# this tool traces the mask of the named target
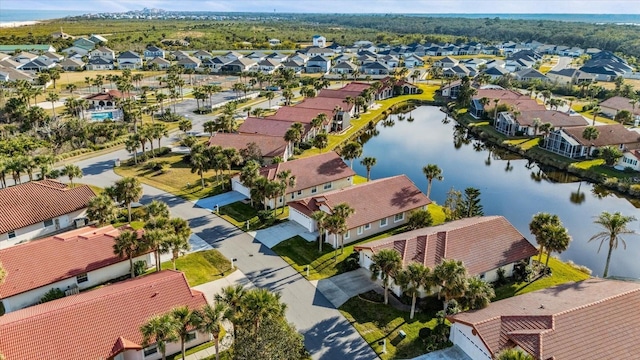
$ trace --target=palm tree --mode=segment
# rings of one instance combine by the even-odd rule
[[[191,231],[186,220],[179,218],[173,218],[168,222],[167,238],[161,243],[161,252],[172,252],[172,259],[173,269],[176,270],[176,261],[181,253],[187,252],[191,249],[189,241],[191,235]]]
[[[442,175],[442,170],[435,164],[429,164],[422,168],[424,174],[426,177],[428,182],[427,193],[426,192],[427,197],[430,197],[432,183],[433,179],[441,181],[444,179]]]
[[[276,178],[279,180],[281,192],[282,202],[282,212],[283,214],[286,202],[285,196],[287,188],[294,188],[296,184],[296,176],[291,174],[291,170],[284,170],[276,174]]]
[[[162,253],[168,250],[166,245],[167,239],[167,233],[165,229],[166,225],[166,218],[159,218],[158,221],[153,221],[145,223],[145,231],[143,235],[143,242],[154,252],[156,272],[162,271],[160,258]]]
[[[268,101],[269,107],[270,110],[271,108],[271,102],[275,97],[275,93],[272,91],[268,91],[265,93],[265,97]]]
[[[323,237],[324,233],[324,231],[322,231],[326,229],[325,223],[328,216],[329,215],[325,212],[320,210],[316,210],[318,211],[314,211],[311,215],[311,217],[316,223],[318,228],[319,238],[318,236],[319,249],[319,253],[322,253],[322,246],[324,241]]]
[[[200,326],[202,320],[198,311],[191,310],[188,306],[182,306],[172,309],[170,313],[175,322],[177,326],[177,334],[180,340],[181,344],[182,359],[184,360],[186,356],[185,350],[185,345],[189,333],[191,328]]]
[[[125,177],[115,182],[115,192],[117,201],[126,204],[128,212],[128,222],[131,223],[131,203],[139,201],[142,196],[143,192],[141,184],[137,178],[129,177]]]
[[[588,241],[600,240],[600,244],[598,252],[601,250],[603,244],[607,239],[609,242],[609,246],[603,278],[607,278],[612,251],[618,247],[618,241],[622,242],[624,249],[626,249],[626,241],[620,236],[624,234],[637,234],[634,230],[628,228],[627,225],[637,219],[632,216],[625,216],[618,212],[612,214],[604,210],[596,219],[594,223],[601,226],[604,230],[592,236]]]
[[[158,349],[162,355],[162,360],[166,360],[166,344],[172,342],[178,341],[178,325],[174,318],[169,314],[155,315],[139,328],[143,336],[143,340],[142,345],[146,347],[150,344],[153,339]]]
[[[116,218],[116,210],[115,205],[112,199],[108,195],[102,194],[90,199],[87,209],[87,217],[92,221],[96,221],[99,226],[109,223]]]
[[[325,132],[321,132],[321,133],[315,136],[313,140],[313,146],[314,146],[320,150],[320,153],[322,153],[323,149],[327,147],[328,145],[328,136]]]
[[[507,349],[502,351],[496,355],[496,360],[534,360],[534,357],[533,357],[527,353],[520,349],[514,348],[510,349]]]
[[[246,292],[242,285],[237,285],[233,286],[229,286],[222,288],[220,293],[214,295],[214,299],[216,303],[224,304],[225,308],[225,313],[224,317],[230,321],[233,326],[234,337],[236,339],[237,329],[240,325],[239,322],[242,310],[242,301]]]
[[[201,321],[200,326],[200,330],[209,333],[213,337],[215,345],[216,360],[219,360],[219,338],[223,328],[222,321],[225,317],[226,307],[223,303],[216,303],[212,306],[207,303],[200,311],[200,315]]]
[[[467,289],[465,293],[464,302],[470,310],[481,309],[486,307],[491,303],[491,299],[495,297],[495,293],[492,285],[483,280],[476,276],[467,279]]]
[[[546,247],[546,238],[542,234],[542,229],[546,226],[551,225],[558,226],[562,226],[562,223],[557,215],[543,212],[534,215],[529,225],[530,232],[534,235],[539,246],[540,246],[538,262],[541,262],[544,251]]]
[[[599,130],[594,126],[588,126],[582,131],[582,136],[585,140],[589,141],[594,140],[598,138],[600,134]],[[590,155],[591,153],[591,147],[590,145],[589,154]]]
[[[597,117],[597,115],[600,111],[601,110],[600,106],[597,105],[592,108],[593,113],[593,117],[592,126],[595,126],[595,122]]]
[[[429,293],[432,286],[431,270],[420,263],[412,262],[404,269],[398,273],[395,280],[398,285],[402,288],[403,292],[407,293],[411,296],[412,300],[410,315],[410,319],[414,318],[417,296],[420,294],[421,290],[426,293]]]
[[[82,170],[77,165],[73,164],[66,164],[63,169],[61,173],[69,178],[70,184],[71,182],[71,186],[73,189],[73,179],[76,178],[82,178],[83,174]]]
[[[340,221],[346,229],[346,222],[349,217],[355,213],[355,210],[346,203],[341,203],[332,208],[332,215],[339,217]],[[341,236],[341,255],[344,250],[344,236]]]
[[[547,249],[547,257],[545,265],[545,270],[548,269],[548,264],[550,256],[553,251],[560,253],[564,251],[568,248],[571,238],[566,229],[566,228],[560,225],[544,225],[541,230],[541,234],[544,239],[545,244]]]
[[[370,181],[371,168],[376,165],[377,161],[375,157],[366,157],[361,160],[361,164],[366,167],[367,173],[367,181]]]
[[[345,159],[346,160],[350,160],[350,166],[353,170],[353,160],[360,157],[362,154],[362,145],[354,141],[348,143],[343,147],[342,151],[342,155]]]
[[[456,299],[462,297],[465,293],[467,289],[467,271],[462,261],[459,261],[451,259],[445,259],[433,269],[433,273],[436,284],[441,288],[438,296],[444,296],[444,309],[446,312],[450,300]]]
[[[55,101],[56,103],[59,99],[59,95],[58,94],[53,92],[50,92],[47,94],[46,101],[50,102],[52,107],[53,117],[54,121],[56,119],[55,106]]]
[[[149,204],[145,206],[145,219],[148,220],[155,218],[161,217],[168,218],[169,216],[169,209],[168,205],[164,202],[154,199]]]
[[[192,149],[190,158],[191,172],[200,175],[201,185],[203,189],[205,188],[204,173],[209,170],[210,166],[210,160],[208,156],[203,151],[199,151],[196,149]]]
[[[263,288],[258,288],[256,289],[251,289],[245,293],[241,301],[241,306],[244,320],[245,319],[253,322],[253,327],[254,333],[258,332],[261,322],[266,319],[273,318],[279,318],[284,316],[286,309],[286,304],[282,303],[280,293],[275,293]]]
[[[114,254],[121,258],[127,258],[130,263],[130,277],[133,278],[135,277],[134,267],[133,262],[133,258],[141,254],[145,249],[145,243],[139,240],[137,232],[133,231],[123,231],[115,238],[115,242],[113,246]]]
[[[388,289],[391,283],[392,279],[394,279],[402,268],[402,259],[400,255],[397,251],[390,249],[383,249],[373,255],[372,259],[372,263],[370,266],[370,270],[372,274],[372,279],[376,281],[379,277],[382,280],[384,289],[384,303],[388,305]]]

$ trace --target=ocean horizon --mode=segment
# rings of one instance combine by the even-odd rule
[[[392,13],[388,15],[426,17],[472,18],[470,19],[487,18],[498,18],[508,20],[544,20],[595,23],[632,24],[640,25],[640,14],[519,14],[497,13],[439,13],[435,14],[421,13]],[[49,20],[62,18],[70,16],[78,16],[90,13],[98,13],[98,11],[56,10],[31,10],[5,9],[0,12],[0,23],[6,23],[28,21]],[[213,12],[193,10],[183,12],[204,14],[202,13],[220,14],[220,12]],[[373,15],[382,16],[387,14],[378,13],[372,14],[360,13],[356,15]],[[101,12],[109,12],[107,9]],[[235,14],[242,14],[237,12],[232,12]]]

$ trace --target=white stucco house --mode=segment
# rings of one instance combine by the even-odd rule
[[[619,159],[617,164],[615,166],[616,169],[621,170],[625,170],[626,168],[630,168],[636,171],[640,171],[640,150],[635,149],[633,150],[628,150],[623,152],[623,156]]]
[[[326,39],[324,36],[318,35],[314,35],[312,38],[312,40],[313,46],[318,47],[326,47]]]
[[[0,285],[1,303],[7,313],[38,304],[43,296],[52,289],[56,288],[70,294],[99,285],[113,279],[131,274],[129,260],[117,257],[112,250],[115,240],[124,229],[116,229],[110,225],[101,228],[84,227],[43,239],[32,241],[0,250],[0,260],[9,275],[4,284]],[[156,264],[152,252],[134,258],[133,261],[144,261],[149,265]],[[137,235],[141,236],[143,232],[139,231]]]
[[[0,249],[43,236],[55,231],[76,226],[76,221],[84,227],[86,215],[86,209],[90,199],[95,197],[95,193],[86,185],[78,186],[72,189],[65,184],[52,180],[44,180],[25,183],[0,190],[0,206],[3,210],[0,214]]]

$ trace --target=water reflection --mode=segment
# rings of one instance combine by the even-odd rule
[[[374,178],[386,177],[404,173],[412,179],[420,189],[426,189],[426,180],[420,169],[425,165],[433,162],[442,168],[445,181],[433,183],[431,198],[439,204],[444,203],[447,191],[452,187],[459,190],[469,187],[479,188],[486,215],[505,215],[527,238],[533,239],[528,230],[528,224],[535,213],[545,211],[558,214],[574,239],[570,247],[561,257],[590,267],[596,275],[602,272],[606,255],[596,253],[597,247],[587,243],[588,239],[599,230],[592,222],[594,217],[604,210],[611,212],[619,211],[626,215],[640,216],[638,211],[631,202],[622,196],[564,173],[521,158],[516,154],[490,146],[470,136],[464,127],[449,119],[443,120],[444,114],[435,107],[418,107],[408,115],[415,118],[415,122],[399,121],[396,115],[392,115],[373,128],[367,129],[358,140],[364,144],[363,155],[377,158]],[[640,241],[629,240],[627,250],[618,249],[613,255],[610,274],[631,277],[640,277],[640,263],[635,259],[640,250]],[[357,160],[353,168],[361,175],[366,176],[366,170]],[[640,232],[640,222],[631,225]]]

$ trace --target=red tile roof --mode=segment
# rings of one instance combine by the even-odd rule
[[[286,106],[282,107],[277,110],[276,114],[269,116],[269,119],[276,120],[291,122],[299,122],[305,124],[310,124],[313,118],[317,117],[321,113],[326,114],[327,118],[327,124],[333,117],[333,108],[329,110],[325,110],[313,108],[298,107],[300,106]]]
[[[573,127],[563,129],[563,131],[572,137],[582,145],[587,146],[594,146],[598,147],[612,145],[640,143],[640,134],[632,130],[630,130],[620,124],[612,124],[610,125],[604,125],[596,127],[600,133],[597,139],[591,140],[587,140],[582,137],[582,133],[587,126]]]
[[[339,90],[348,91],[361,92],[371,87],[371,84],[362,82],[351,82],[343,87]]]
[[[310,217],[314,211],[319,210],[320,201],[331,209],[341,203],[346,203],[356,211],[347,220],[347,228],[350,229],[407,211],[413,210],[430,204],[431,200],[424,195],[406,175],[400,175],[392,177],[380,179],[334,191],[288,203],[292,207]]]
[[[202,307],[207,301],[201,292],[190,289],[186,279],[182,273],[169,270],[160,272],[140,277],[13,312],[0,317],[0,352],[8,359],[32,360],[51,359],[83,360],[90,359],[104,359],[118,354],[111,351],[123,349],[117,343],[120,337],[127,340],[122,342],[124,348],[143,343],[139,329],[151,316],[167,312],[175,307],[186,305],[193,309]]]
[[[220,146],[224,148],[230,147],[239,150],[247,148],[249,143],[255,143],[261,151],[262,155],[267,157],[284,156],[285,150],[288,144],[283,138],[279,137],[257,134],[240,134],[218,133],[211,137],[208,143],[211,146]]]
[[[507,104],[512,108],[521,112],[528,111],[542,111],[546,110],[546,108],[533,99],[526,97],[515,99],[506,98],[508,99],[502,99],[498,104],[499,107],[502,104]],[[486,107],[491,107],[495,106],[495,102],[490,102]]]
[[[271,165],[260,169],[260,174],[266,177],[270,180],[276,180],[276,175],[282,171],[290,170],[296,178],[296,184],[293,189],[288,188],[287,193],[310,188],[314,186],[320,186],[328,182],[335,181],[356,175],[356,173],[333,151],[327,153]]]
[[[561,127],[584,126],[589,124],[583,116],[571,116],[565,113],[557,111],[539,109],[541,110],[529,110],[521,111],[520,115],[518,115],[518,123],[525,126],[533,126],[533,121],[536,117],[543,123],[551,123],[555,128]]]
[[[99,100],[108,101],[114,101],[117,99],[119,99],[131,97],[135,97],[135,95],[131,93],[124,93],[118,90],[109,90],[96,94],[89,95],[84,99],[97,101]]]
[[[504,349],[519,346],[538,359],[572,359],[589,360],[612,359],[634,359],[640,351],[640,314],[637,310],[640,306],[640,283],[598,279],[589,279],[581,282],[565,284],[517,296],[492,303],[487,308],[457,314],[449,317],[450,322],[459,322],[472,327],[480,338],[494,355]]]
[[[323,89],[318,93],[318,97],[329,98],[335,98],[344,100],[348,96],[349,96],[355,99],[357,96],[361,96],[362,91],[347,90],[343,89]]]
[[[631,103],[630,104],[631,99],[619,96],[615,96],[604,101],[599,105],[602,107],[606,107],[614,109],[619,111],[622,110],[626,110],[632,112],[636,115],[640,115],[640,103],[637,103],[634,108]]]
[[[531,98],[527,96],[512,90],[502,89],[478,89],[477,94],[473,97],[479,99],[485,97],[489,99],[510,99]]]
[[[353,104],[348,104],[342,100],[344,99],[337,98],[315,97],[313,98],[307,98],[303,101],[295,106],[297,108],[302,108],[317,109],[326,110],[332,112],[337,106],[341,107],[344,111],[349,111],[353,108]],[[333,114],[329,117],[332,118]]]
[[[90,199],[96,195],[88,186],[84,185],[69,189],[66,184],[51,180],[34,181],[6,188],[0,190],[0,234],[5,233],[79,210],[86,208]]]
[[[121,259],[114,255],[113,248],[114,240],[121,233],[121,229],[115,229],[111,225],[100,228],[86,227],[63,233],[47,238],[28,242],[0,250],[0,261],[9,274],[4,284],[0,284],[0,294],[4,297],[8,297],[101,268],[126,260]]]
[[[411,262],[417,262],[431,268],[435,267],[443,259],[453,259],[463,261],[470,274],[478,275],[505,265],[510,264],[531,257],[537,253],[536,248],[514,227],[503,216],[488,216],[462,219],[431,227],[411,231],[376,241],[357,246],[355,250],[368,249],[375,253],[383,249],[394,249],[401,254],[405,265]]]
[[[285,133],[291,128],[293,122],[287,121],[282,121],[271,118],[272,117],[262,118],[248,117],[238,128],[238,133],[249,134],[257,134],[280,137],[284,137]],[[303,124],[305,129],[303,136],[304,137],[311,127],[309,123]]]

